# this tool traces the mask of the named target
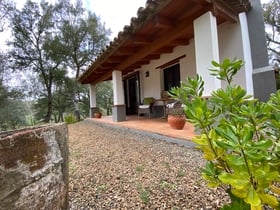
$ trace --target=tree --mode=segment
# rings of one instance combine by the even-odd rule
[[[0,53],[0,131],[4,131],[10,129],[14,129],[28,124],[25,117],[27,112],[27,109],[25,105],[22,101],[23,95],[19,89],[9,87],[5,84],[6,74],[8,66],[7,61],[8,61],[7,57],[4,53]]]
[[[21,10],[14,10],[11,18],[12,32],[12,40],[9,41],[9,45],[13,47],[10,53],[14,64],[13,68],[19,71],[24,71],[32,76],[33,82],[32,86],[36,86],[33,97],[39,99],[35,106],[37,110],[37,117],[45,122],[49,122],[50,120],[63,121],[63,112],[71,110],[75,110],[78,120],[80,117],[79,107],[88,102],[88,93],[84,92],[85,88],[78,85],[78,79],[81,72],[104,47],[108,41],[107,34],[109,33],[94,14],[86,11],[79,0],[72,5],[72,1],[62,0],[53,5],[42,0],[40,4],[28,0]],[[72,76],[74,79],[71,88],[69,86]],[[67,92],[62,94],[63,90]],[[63,102],[67,103],[66,106]]]
[[[279,70],[280,64],[280,0],[272,0],[268,3],[263,5],[264,13],[264,21],[266,25],[267,29],[266,32],[267,46],[269,51],[271,62],[275,69],[277,83],[277,87],[279,90],[280,86]]]
[[[0,0],[0,32],[4,32],[3,31],[5,27],[11,12],[13,11],[15,7],[14,6],[14,2],[10,0]]]
[[[61,72],[61,66],[63,61],[65,52],[59,41],[58,36],[56,36],[57,31],[55,27],[55,11],[53,6],[43,1],[39,4],[28,0],[21,11],[15,10],[12,19],[12,40],[8,44],[13,47],[11,54],[14,60],[15,69],[26,71],[33,71],[37,76],[39,81],[42,85],[47,96],[47,109],[44,118],[44,122],[49,122],[52,114],[52,94],[53,82],[64,73],[65,75],[65,71]]]
[[[75,111],[73,105],[73,95],[77,96],[76,101],[78,101],[78,104],[80,112],[81,117],[85,117],[88,116],[89,108],[89,100],[88,89],[87,87],[80,84],[75,84],[75,79],[66,77],[65,78],[55,85],[55,90],[53,96],[53,103],[55,123],[56,122],[64,121],[64,113],[72,113]],[[76,87],[74,86],[77,85]],[[75,90],[75,94],[74,93]]]
[[[100,107],[102,112],[107,115],[113,114],[111,108],[113,104],[113,93],[112,82],[110,81],[106,81],[101,83],[100,83],[96,86],[97,102],[98,107]]]
[[[108,38],[107,35],[109,35],[110,31],[106,30],[94,13],[89,12],[84,9],[80,0],[77,0],[74,5],[69,1],[61,0],[58,5],[59,13],[60,15],[59,20],[61,21],[61,25],[59,27],[61,34],[60,41],[61,39],[62,44],[67,51],[67,67],[73,71],[74,75],[73,94],[72,98],[76,116],[79,121],[80,115],[78,103],[81,101],[77,100],[80,98],[78,88],[78,79],[83,68],[87,66],[105,46],[108,42]]]

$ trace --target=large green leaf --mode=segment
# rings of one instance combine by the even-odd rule
[[[250,181],[248,177],[246,176],[241,176],[237,174],[221,173],[218,177],[223,183],[231,185],[235,188],[238,189],[243,189],[247,187],[250,183]]]
[[[272,140],[262,140],[264,141],[259,141],[252,144],[251,147],[251,148],[256,149],[264,149],[262,150],[270,148],[273,144]]]
[[[266,160],[267,156],[266,152],[264,155],[263,152],[258,151],[254,149],[250,148],[250,149],[244,151],[245,154],[247,158],[251,158],[249,159],[255,162],[259,162],[265,160]]]
[[[218,128],[220,127],[216,128],[216,132],[222,137],[231,142],[236,144],[237,146],[238,142],[238,138],[232,130],[232,128],[231,130],[228,126],[226,129]]]
[[[216,141],[215,143],[220,147],[224,149],[233,150],[236,148],[236,145],[232,144],[233,143],[229,143],[222,141]]]
[[[252,185],[250,185],[247,197],[244,199],[245,201],[246,202],[252,206],[257,206],[261,205],[261,200],[256,191]]]
[[[260,198],[264,204],[266,204],[274,208],[275,209],[279,210],[280,208],[280,204],[276,197],[272,195],[268,194],[260,194]]]

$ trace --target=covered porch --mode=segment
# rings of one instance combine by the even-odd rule
[[[191,140],[195,135],[194,128],[192,124],[187,122],[182,130],[176,130],[171,128],[168,123],[166,119],[162,118],[151,118],[151,119],[144,117],[140,117],[136,115],[132,115],[130,116],[126,116],[126,120],[121,122],[115,122],[112,120],[113,116],[104,116],[101,118],[89,118],[90,121],[108,126],[118,126],[127,129],[131,129],[134,131],[149,133],[153,135],[159,135],[158,138],[162,138],[166,137],[168,138],[181,140],[190,142]]]
[[[271,86],[257,85],[260,83],[273,84],[274,78],[274,73],[268,65],[268,61],[260,1],[238,0],[223,1],[219,0],[192,0],[188,1],[182,0],[162,0],[152,1],[148,0],[145,8],[139,8],[137,17],[132,17],[130,25],[125,27],[103,52],[97,57],[79,79],[82,84],[89,84],[90,94],[90,105],[91,115],[97,111],[96,96],[96,84],[103,81],[112,80],[114,97],[112,110],[113,116],[112,121],[117,122],[127,121],[127,115],[134,115],[138,113],[139,106],[148,96],[158,100],[162,100],[162,91],[169,91],[171,87],[180,86],[180,81],[184,81],[187,76],[193,77],[198,74],[202,76],[205,83],[203,96],[208,96],[217,89],[226,87],[226,84],[210,75],[209,70],[212,60],[220,62],[226,58],[237,58],[245,61],[245,65],[235,78],[234,83],[244,88],[247,92],[257,98],[264,100],[276,88]],[[262,26],[258,30],[255,26]]]

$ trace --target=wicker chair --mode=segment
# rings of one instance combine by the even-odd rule
[[[149,98],[144,98],[143,100],[143,104],[139,105],[138,108],[138,116],[140,116],[142,114],[146,115],[146,113],[149,117],[149,118],[151,117],[152,109],[153,104],[155,99],[152,97],[147,97]]]

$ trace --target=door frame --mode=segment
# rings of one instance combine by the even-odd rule
[[[131,111],[134,109],[129,105],[131,104],[130,97],[129,87],[128,83],[130,79],[136,79],[135,90],[136,88],[136,103],[137,107],[139,105],[141,101],[140,88],[140,78],[139,71],[138,71],[123,77],[123,79],[124,95],[126,107],[126,112],[128,115],[131,114],[138,114]]]

